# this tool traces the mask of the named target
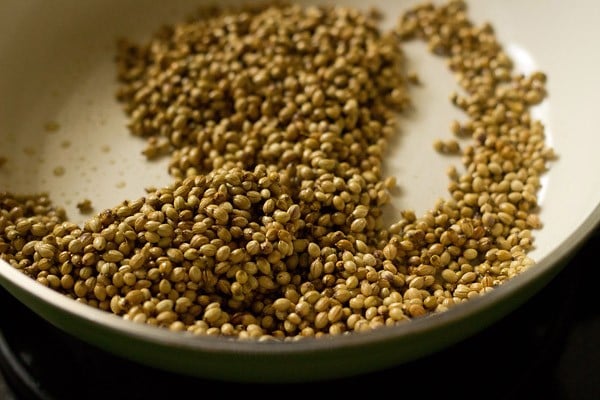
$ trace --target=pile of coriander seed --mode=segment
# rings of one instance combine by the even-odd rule
[[[442,312],[490,291],[536,263],[526,254],[533,248],[533,231],[542,226],[537,213],[540,179],[555,155],[545,142],[544,127],[528,110],[545,98],[545,74],[538,72],[528,76],[514,73],[511,61],[496,39],[491,25],[476,26],[469,20],[465,2],[453,0],[441,5],[421,4],[404,12],[394,29],[383,32],[378,28],[378,13],[339,6],[302,6],[284,3],[206,9],[190,20],[163,27],[146,44],[119,41],[116,63],[119,83],[117,98],[129,118],[129,131],[147,141],[146,158],[167,157],[172,184],[93,215],[81,226],[69,221],[63,208],[53,205],[48,195],[21,195],[0,191],[0,257],[31,278],[75,300],[132,321],[195,334],[259,340],[290,340],[367,331]],[[424,40],[434,55],[445,58],[463,92],[451,95],[451,102],[465,112],[466,121],[450,124],[456,139],[433,144],[441,152],[460,153],[465,173],[449,169],[449,198],[438,200],[422,217],[406,209],[399,220],[389,225],[382,218],[396,180],[381,171],[388,141],[396,132],[398,115],[410,108],[410,76],[405,69],[404,41]]]

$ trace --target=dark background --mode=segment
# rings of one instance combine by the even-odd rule
[[[243,396],[256,395],[265,398],[283,398],[296,395],[311,397],[327,393],[333,397],[359,395],[425,398],[497,399],[600,400],[600,308],[597,303],[600,274],[595,250],[600,248],[600,234],[596,232],[558,275],[542,290],[520,308],[482,332],[436,354],[391,369],[356,377],[326,382],[279,385],[227,383],[187,378],[155,370],[115,357],[88,345],[52,327],[25,308],[0,288],[0,371],[0,400],[137,399],[158,399],[215,396]]]

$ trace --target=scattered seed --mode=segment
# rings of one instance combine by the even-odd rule
[[[92,201],[89,199],[83,199],[82,201],[78,202],[76,206],[82,214],[88,214],[92,212],[93,212],[94,208],[93,209]]]
[[[52,133],[57,131],[60,129],[60,125],[58,122],[54,121],[49,121],[44,124],[44,131]]]
[[[66,171],[64,167],[62,166],[58,166],[53,169],[53,174],[58,177],[62,176],[64,175]]]

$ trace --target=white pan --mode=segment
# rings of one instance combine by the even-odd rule
[[[535,248],[530,254],[536,265],[487,294],[433,316],[363,334],[287,343],[236,341],[215,337],[193,337],[127,321],[114,315],[80,304],[36,282],[0,260],[0,283],[20,301],[60,329],[108,351],[157,368],[200,377],[240,381],[286,382],[348,376],[398,365],[438,351],[489,326],[527,300],[551,280],[596,227],[600,218],[600,141],[596,122],[599,116],[600,82],[597,72],[600,61],[596,43],[600,35],[600,3],[592,0],[575,1],[493,0],[469,2],[469,14],[475,22],[491,21],[499,40],[524,74],[538,69],[548,74],[548,97],[534,111],[546,128],[548,142],[558,156],[543,178],[540,195],[542,229],[535,231]],[[98,211],[144,195],[146,187],[169,183],[165,162],[148,163],[141,152],[146,143],[128,133],[126,117],[116,100],[115,41],[121,36],[142,40],[164,23],[174,22],[195,10],[196,1],[93,0],[79,1],[4,0],[0,4],[0,158],[0,189],[22,194],[48,192],[55,203],[64,206],[74,222],[80,223],[88,217],[78,211],[76,204],[87,197]],[[414,42],[405,48],[412,69],[418,72],[423,85],[412,91],[416,114],[404,121],[401,146],[393,150],[387,165],[405,190],[394,200],[401,208],[411,207],[420,215],[440,196],[447,196],[446,166],[459,163],[459,158],[442,156],[431,147],[435,139],[448,133],[450,122],[461,115],[447,98],[457,85],[442,61],[429,53],[421,42]],[[408,1],[338,1],[348,5],[376,4],[385,14],[384,24],[392,23],[402,11],[416,2]]]

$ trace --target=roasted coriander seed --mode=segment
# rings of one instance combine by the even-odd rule
[[[364,13],[348,7],[265,4],[237,9],[214,9],[200,17],[162,28],[147,44],[119,41],[117,63],[119,86],[117,97],[129,118],[130,133],[148,140],[144,155],[149,159],[167,155],[173,183],[165,188],[149,188],[145,196],[99,212],[80,226],[69,221],[64,210],[52,204],[47,194],[24,196],[0,192],[0,251],[2,259],[38,282],[83,303],[133,321],[197,335],[217,335],[248,340],[286,340],[369,331],[448,310],[455,305],[489,292],[535,264],[526,254],[533,246],[533,230],[541,228],[536,194],[541,185],[540,178],[555,155],[545,144],[544,126],[530,115],[529,108],[545,98],[546,75],[539,71],[528,76],[513,73],[511,61],[496,39],[491,25],[473,26],[463,1],[452,0],[441,6],[424,4],[405,11],[394,29],[384,32],[377,27],[379,12]],[[403,42],[416,39],[425,41],[434,55],[445,58],[464,94],[452,94],[451,102],[468,116],[465,122],[452,121],[449,130],[453,137],[432,144],[439,152],[460,156],[465,173],[449,169],[448,199],[440,199],[422,217],[406,209],[399,220],[387,225],[382,216],[396,182],[381,171],[387,143],[396,130],[396,116],[410,107],[409,86],[420,82],[416,73],[404,71]]]

